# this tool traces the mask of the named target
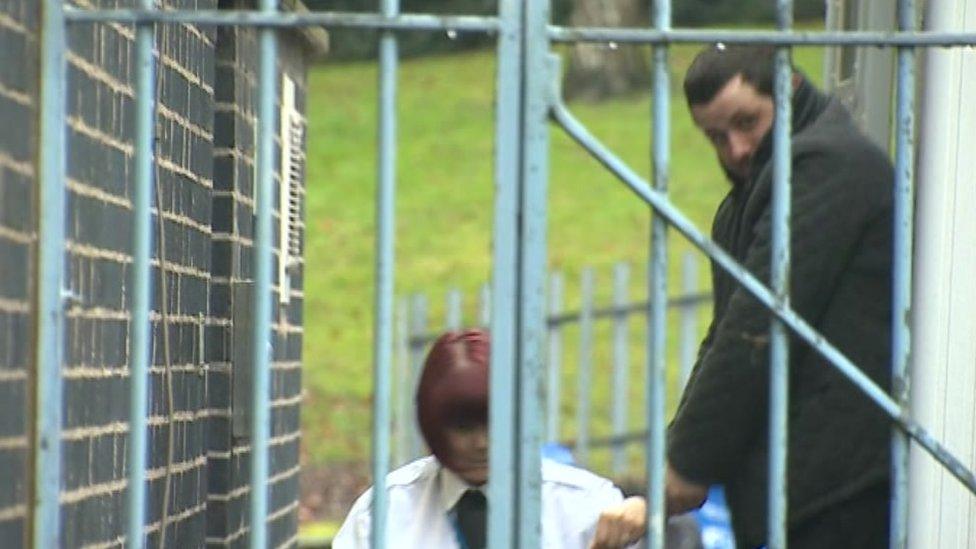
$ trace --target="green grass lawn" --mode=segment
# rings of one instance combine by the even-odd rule
[[[372,62],[320,65],[311,71],[309,85],[307,260],[304,357],[307,398],[303,413],[305,453],[310,462],[363,460],[368,457],[370,436],[376,136],[376,65]],[[396,232],[396,293],[427,292],[430,298],[432,324],[440,325],[445,290],[453,286],[465,291],[467,321],[474,322],[476,290],[489,277],[493,190],[493,147],[494,51],[482,51],[404,61],[399,72]],[[578,278],[584,265],[597,267],[598,298],[606,303],[610,296],[612,264],[623,259],[632,262],[632,298],[641,298],[649,238],[649,209],[555,126],[552,131],[549,196],[549,265],[566,273],[567,308],[578,307]],[[676,45],[672,51],[671,198],[702,229],[708,231],[713,210],[728,188],[712,152],[690,122],[680,89],[681,77],[697,47]],[[650,164],[650,96],[644,93],[599,104],[571,104],[572,111],[605,143],[646,178]],[[609,417],[609,330],[602,326],[597,332],[594,415]],[[633,322],[631,409],[635,427],[639,424],[642,397],[643,323]],[[568,421],[573,417],[576,388],[574,331],[570,328],[566,347],[562,408]],[[692,247],[672,231],[670,285],[672,294],[680,293],[679,257]],[[818,48],[797,50],[795,61],[819,82],[822,56]],[[608,420],[594,422],[594,433],[607,432]],[[700,265],[702,284],[707,285],[707,267]],[[573,435],[572,421],[566,422],[564,435]]]

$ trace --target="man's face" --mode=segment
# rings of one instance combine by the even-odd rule
[[[478,486],[485,484],[488,478],[488,429],[486,424],[452,426],[445,430],[445,440],[452,459],[453,471],[464,480],[470,484]]]
[[[763,138],[772,126],[774,115],[774,100],[769,96],[759,93],[753,85],[743,80],[740,74],[726,84],[709,103],[691,106],[691,112],[695,123],[710,141],[717,152],[721,162],[728,171],[743,179],[748,178],[752,158]]]

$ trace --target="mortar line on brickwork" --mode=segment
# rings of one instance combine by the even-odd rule
[[[127,38],[131,41],[134,41],[135,33],[130,28],[119,23],[112,22],[109,25],[120,33],[119,34]],[[92,9],[97,9],[98,7],[93,4],[88,0],[76,0],[77,7]],[[104,23],[96,23],[96,25],[103,26],[106,24]]]
[[[232,364],[226,361],[210,362],[209,365],[209,371],[215,373],[224,373],[224,374],[232,372]]]
[[[27,373],[26,369],[18,369],[14,370],[0,370],[0,382],[8,382],[23,381],[27,379]]]
[[[244,496],[246,494],[250,493],[251,489],[250,485],[244,485],[225,493],[208,493],[207,499],[208,501],[229,502]]]
[[[69,308],[66,312],[66,317],[70,319],[106,320],[127,321],[129,318],[129,311],[125,310],[119,310],[96,306],[97,307],[80,307],[76,306]]]
[[[156,162],[159,167],[173,173],[184,177],[205,188],[209,189],[213,189],[213,183],[211,179],[203,177],[176,163],[172,159],[162,156],[157,156]]]
[[[76,115],[69,115],[67,118],[69,127],[78,133],[95,141],[101,144],[106,145],[120,152],[130,158],[134,153],[134,149],[132,145],[119,140],[114,137],[88,125],[83,119]]]
[[[254,112],[242,110],[238,103],[224,102],[216,102],[214,106],[215,113],[228,113],[233,114],[240,118],[244,122],[250,124],[252,127],[256,122],[257,118]]]
[[[28,245],[32,244],[35,240],[35,235],[31,233],[24,233],[10,229],[0,225],[0,239],[8,240],[19,244]]]
[[[16,300],[4,297],[0,297],[0,312],[7,313],[29,313],[31,309],[29,301]],[[0,375],[2,375],[4,371],[0,370]],[[2,236],[1,232],[0,236]]]
[[[221,232],[216,232],[211,235],[214,242],[234,242],[249,247],[253,247],[253,239],[236,234]]]
[[[172,70],[184,78],[188,84],[192,85],[201,89],[212,97],[214,92],[213,87],[203,82],[199,77],[188,70],[177,60],[164,53],[162,56],[162,65]]]
[[[109,193],[99,188],[80,181],[72,177],[68,177],[66,186],[68,190],[78,195],[96,199],[102,202],[108,203],[127,210],[132,210],[132,202],[125,197]]]
[[[208,142],[213,142],[213,134],[209,131],[188,119],[178,112],[171,109],[160,102],[158,105],[158,111],[161,116],[168,119]]]
[[[103,379],[115,377],[122,378],[128,378],[130,373],[128,368],[118,368],[98,367],[86,365],[70,365],[62,369],[62,378],[67,379],[83,380],[86,379]]]
[[[110,541],[86,544],[81,546],[81,549],[108,549],[117,547],[121,547],[127,536],[125,535],[121,535]]]
[[[206,280],[211,280],[211,272],[189,266],[187,266],[169,261],[165,261],[164,265],[168,273],[173,273],[186,276],[190,276]],[[159,260],[157,259],[150,260],[150,265],[159,268]]]
[[[278,547],[279,549],[283,548],[287,548],[289,549],[293,548],[298,547],[299,536],[296,532],[292,537],[285,541],[280,545]]]
[[[301,361],[277,361],[272,364],[272,370],[284,371],[301,369],[302,364]]]
[[[175,213],[165,209],[162,210],[162,215],[164,219],[194,229],[203,234],[208,235],[212,235],[212,227],[208,224],[202,223],[188,216]],[[151,211],[155,214],[158,209],[154,207]]]
[[[67,239],[65,247],[66,251],[73,255],[90,259],[100,259],[120,263],[127,264],[132,262],[131,255],[121,252],[96,247],[70,239]]]
[[[67,62],[74,66],[90,77],[104,84],[114,91],[123,94],[130,98],[134,98],[135,94],[131,86],[117,79],[102,68],[95,64],[88,61],[70,50],[67,50],[66,55]]]
[[[19,504],[6,508],[0,509],[0,521],[5,521],[23,517],[26,517],[27,509],[25,504]]]
[[[33,178],[35,174],[33,161],[20,161],[14,158],[4,151],[0,151],[0,166],[6,167],[19,174],[24,176]]]
[[[250,526],[244,526],[224,538],[206,538],[206,543],[215,543],[230,544],[242,537],[250,531]]]
[[[225,408],[209,408],[208,418],[220,418],[229,419],[233,417],[232,410]]]
[[[63,430],[61,437],[62,441],[77,441],[109,435],[117,435],[129,433],[129,423],[118,421],[98,426],[83,427]]]
[[[0,81],[0,95],[7,98],[16,103],[29,108],[33,108],[33,104],[30,96],[26,93],[17,91],[7,87]]]
[[[296,510],[299,504],[298,501],[293,501],[287,505],[271,513],[267,516],[266,522],[270,523]]]
[[[34,35],[31,31],[21,23],[4,12],[0,12],[0,27],[5,27],[17,33],[28,35]]]
[[[226,197],[233,198],[235,201],[245,205],[252,209],[254,208],[254,203],[253,199],[244,195],[238,191],[234,190],[229,191],[227,190],[213,190],[213,197]]]
[[[229,158],[240,161],[250,167],[254,167],[254,160],[252,157],[245,154],[239,149],[230,147],[214,147],[214,158]]]
[[[197,514],[206,510],[206,501],[203,501],[195,506],[187,509],[174,516],[168,517],[168,524],[170,525],[181,522],[196,514]],[[143,530],[145,534],[150,534],[159,531],[161,525],[158,521],[154,523],[146,526]]]
[[[0,437],[0,450],[28,449],[28,440],[26,436],[13,436],[11,437]]]
[[[214,43],[195,25],[191,23],[181,23],[180,26],[189,32],[189,34],[193,35],[200,40],[207,46],[213,47]],[[163,4],[159,10],[168,12],[177,11],[180,9],[170,6]]]
[[[230,451],[208,450],[207,453],[208,460],[229,460],[233,457]]]
[[[193,459],[173,464],[171,468],[172,475],[182,474],[192,470],[197,469],[206,465],[207,459],[207,455],[200,455]],[[166,474],[167,467],[165,465],[154,469],[147,470],[146,475],[146,479],[151,481],[163,478]]]
[[[283,446],[289,443],[295,442],[297,440],[301,438],[301,430],[297,430],[292,432],[282,435],[277,436],[270,439],[269,446]]]
[[[128,480],[124,478],[117,480],[108,482],[92,486],[88,486],[74,490],[61,492],[59,500],[62,505],[76,503],[83,500],[109,494],[123,490],[127,486]]]

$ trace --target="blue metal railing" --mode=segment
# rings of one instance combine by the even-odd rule
[[[385,477],[389,462],[389,387],[392,320],[396,38],[392,30],[497,33],[498,59],[492,313],[493,345],[491,379],[492,401],[517,395],[515,406],[491,406],[491,470],[515,473],[490,476],[489,540],[492,547],[537,547],[539,542],[539,455],[543,417],[540,393],[544,359],[545,311],[546,190],[548,151],[547,114],[652,208],[649,357],[648,516],[650,547],[663,546],[665,272],[667,228],[671,225],[725,269],[775,315],[771,336],[771,438],[769,547],[785,547],[786,328],[823,355],[892,418],[898,429],[893,437],[893,497],[892,546],[905,546],[907,437],[916,440],[970,490],[976,492],[976,477],[907,415],[907,366],[910,349],[911,262],[914,47],[976,45],[976,33],[914,32],[912,0],[899,0],[899,32],[790,32],[792,1],[778,0],[778,31],[672,30],[669,0],[654,0],[654,29],[567,28],[549,25],[549,2],[500,0],[498,17],[399,15],[396,0],[385,0],[379,14],[280,13],[274,0],[261,0],[259,11],[161,11],[149,0],[141,0],[137,10],[83,10],[63,6],[61,0],[45,0],[41,25],[42,76],[38,170],[40,184],[35,465],[32,536],[35,548],[59,546],[60,424],[62,389],[60,374],[64,324],[63,270],[65,186],[65,25],[112,21],[137,25],[136,166],[133,331],[132,347],[132,437],[129,479],[129,545],[141,547],[145,506],[145,405],[148,332],[149,189],[152,181],[153,25],[171,23],[260,26],[259,86],[253,350],[254,380],[250,515],[252,547],[266,547],[268,461],[272,234],[276,27],[317,26],[381,29],[380,140],[374,418],[374,546],[384,547]],[[871,45],[898,48],[893,366],[894,398],[890,397],[790,308],[786,276],[789,259],[789,47],[803,45]],[[774,163],[773,285],[768,289],[688,221],[668,200],[669,120],[668,44],[685,43],[758,43],[778,45],[775,100]],[[550,42],[587,41],[652,44],[654,52],[653,186],[639,177],[592,136],[562,104],[554,81],[558,65],[549,58]]]

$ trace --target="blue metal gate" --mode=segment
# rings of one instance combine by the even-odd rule
[[[892,547],[905,547],[907,440],[914,439],[975,493],[976,476],[908,416],[906,370],[910,351],[909,312],[911,292],[915,57],[916,47],[976,45],[976,34],[915,32],[913,0],[898,0],[898,32],[793,32],[791,0],[777,0],[777,31],[672,30],[670,0],[653,0],[653,28],[565,28],[551,25],[548,1],[500,0],[497,17],[459,17],[400,14],[397,0],[383,0],[380,14],[281,13],[273,0],[260,0],[257,11],[161,11],[149,0],[138,0],[136,10],[83,10],[65,6],[62,0],[44,0],[42,27],[41,139],[37,349],[37,414],[32,544],[37,548],[59,547],[60,431],[62,390],[60,367],[64,325],[63,271],[65,182],[65,38],[67,26],[111,21],[136,25],[137,64],[133,274],[135,283],[131,306],[131,439],[129,447],[128,545],[140,548],[144,543],[151,243],[150,226],[154,112],[154,26],[159,24],[238,25],[260,27],[258,139],[253,308],[253,408],[250,518],[252,547],[265,548],[268,482],[270,301],[272,232],[276,29],[303,26],[380,29],[380,117],[375,348],[373,546],[387,547],[385,477],[389,467],[390,383],[393,319],[395,103],[398,31],[478,32],[496,34],[498,52],[492,300],[492,402],[514,398],[515,406],[491,405],[491,461],[489,541],[493,548],[540,546],[540,451],[544,421],[542,393],[545,354],[546,192],[550,118],[634,192],[654,212],[650,250],[650,307],[647,462],[649,546],[661,548],[664,528],[664,357],[668,229],[673,227],[733,276],[774,314],[771,339],[769,547],[786,547],[786,489],[787,331],[792,331],[832,363],[886,413],[897,427],[892,447],[895,466]],[[898,48],[897,102],[893,396],[885,393],[790,308],[788,290],[790,194],[790,47],[805,45],[852,45]],[[778,47],[775,98],[772,288],[767,288],[702,233],[668,200],[670,43],[767,43]],[[551,51],[551,43],[575,41],[653,44],[654,55],[652,184],[642,179],[588,132],[562,102],[557,82],[559,60]]]

